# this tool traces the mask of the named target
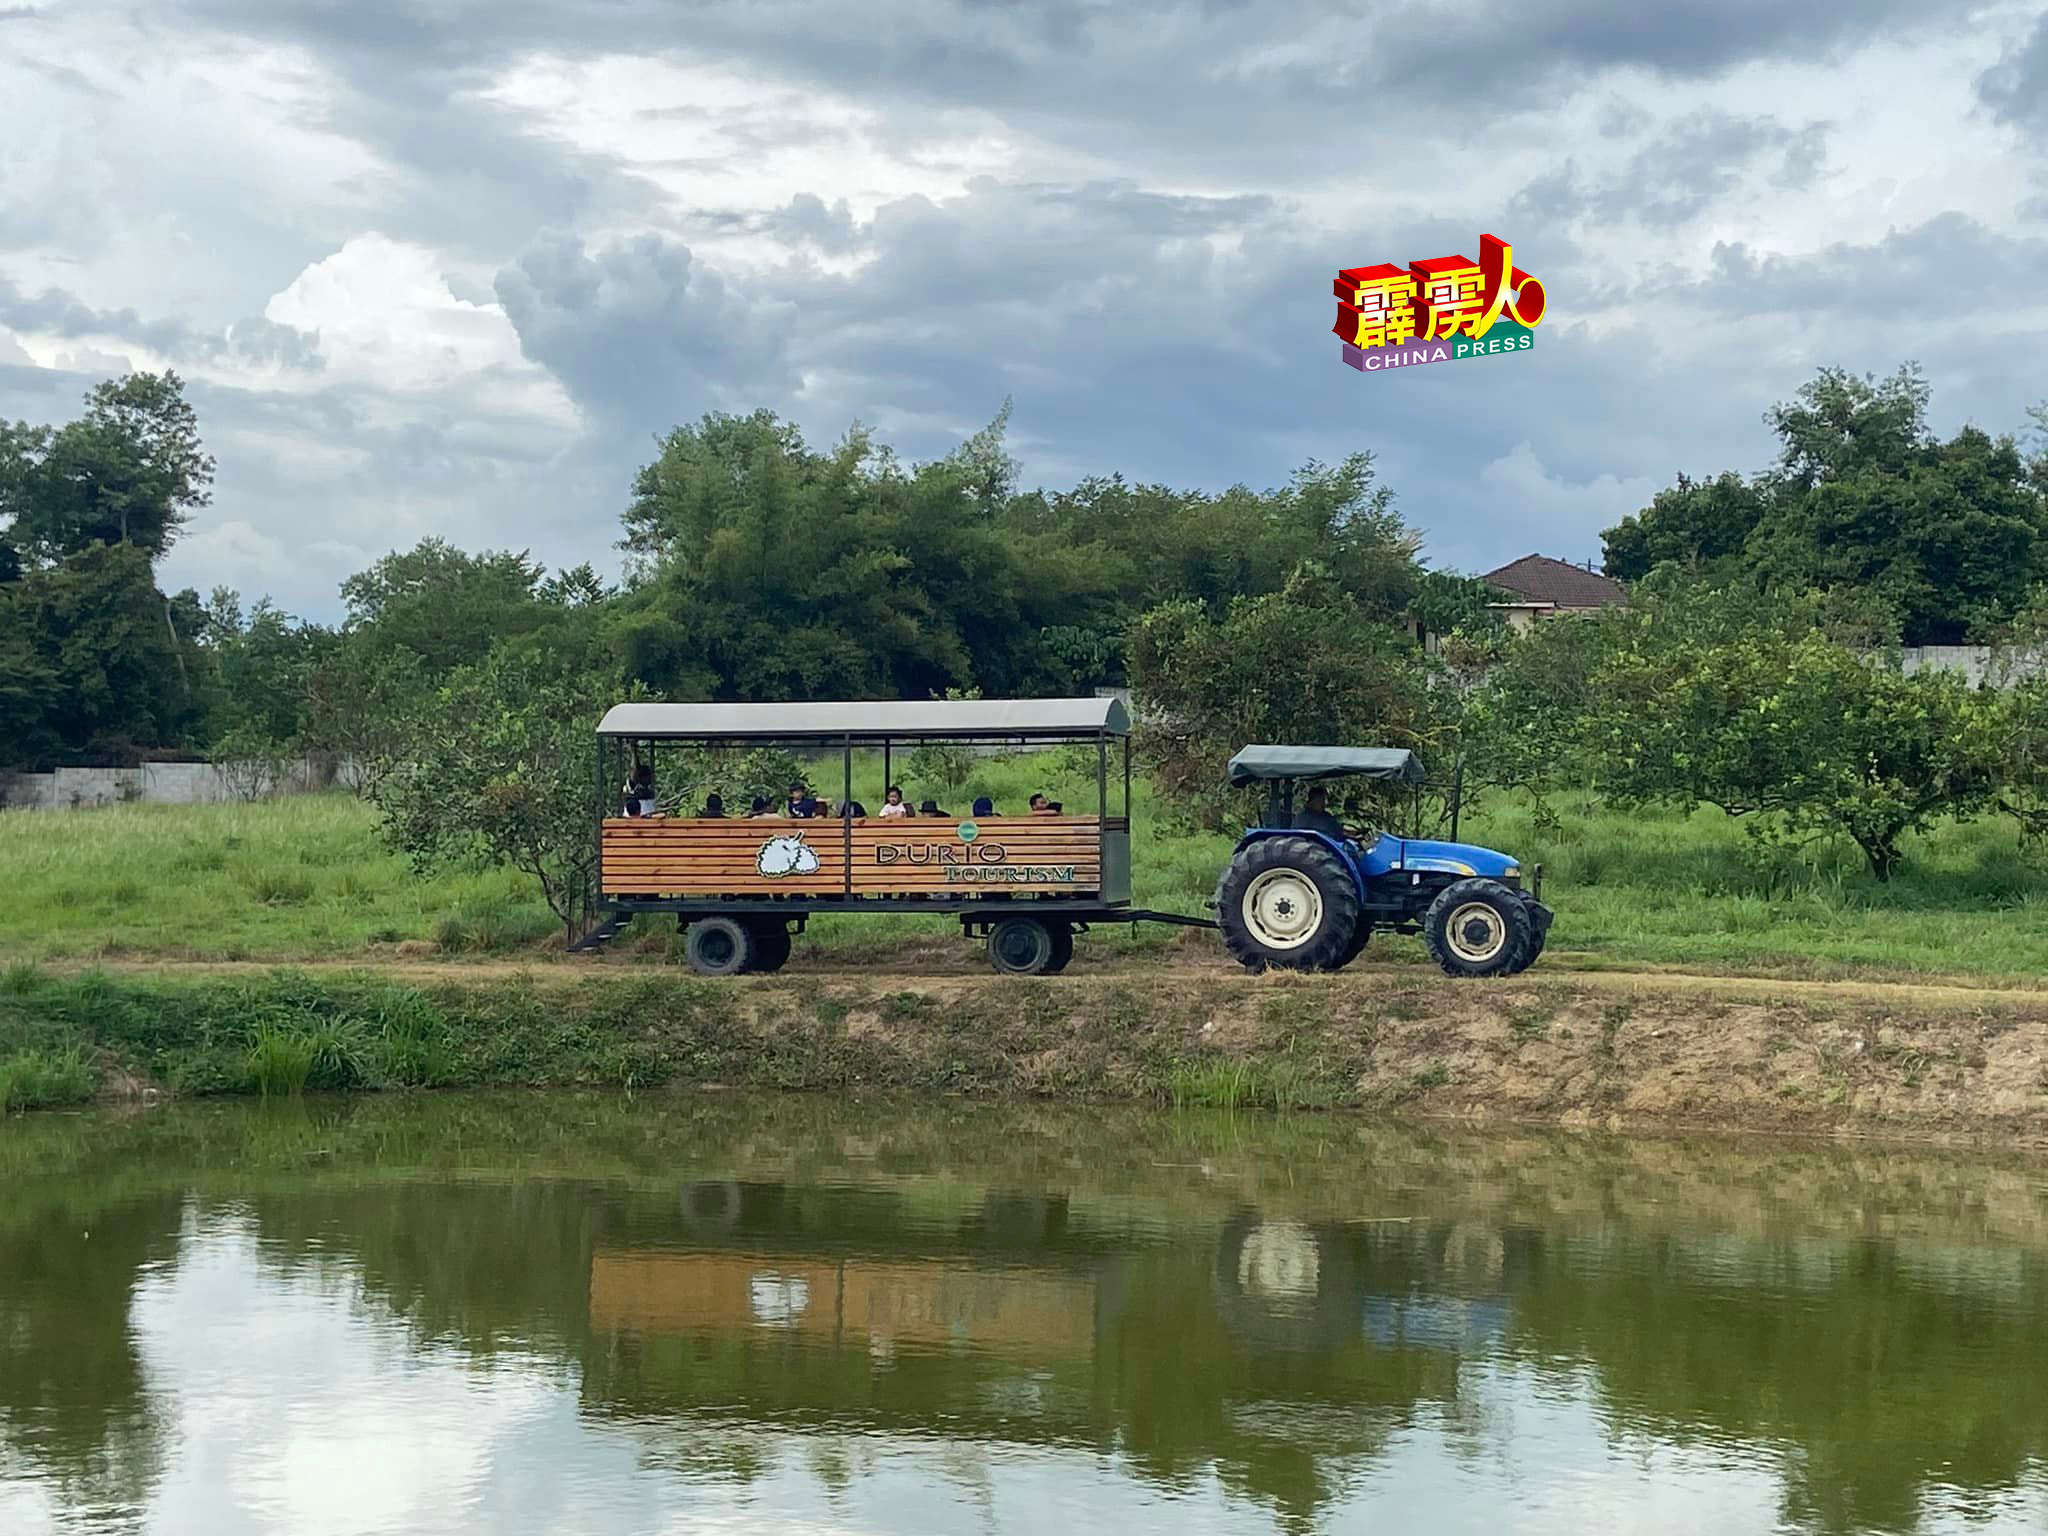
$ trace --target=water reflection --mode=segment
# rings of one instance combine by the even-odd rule
[[[1334,1529],[1932,1530],[2041,1522],[2048,1379],[2048,1175],[2033,1163],[1793,1146],[1706,1147],[1492,1132],[1453,1135],[1355,1122],[836,1105],[812,1099],[446,1099],[286,1108],[206,1106],[145,1117],[37,1117],[0,1127],[0,1530],[436,1531]]]

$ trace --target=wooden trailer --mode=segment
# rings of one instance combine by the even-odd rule
[[[833,811],[856,800],[855,761],[879,752],[886,785],[899,750],[930,744],[1028,748],[1077,743],[1093,748],[1094,803],[1052,815],[1019,814],[882,817],[880,787],[863,786],[867,816],[749,817],[735,804],[723,819],[687,814],[604,817],[599,830],[599,888],[608,917],[592,939],[600,941],[639,912],[674,912],[684,930],[687,959],[703,975],[777,969],[788,957],[791,933],[817,912],[910,911],[958,918],[966,934],[985,934],[997,969],[1027,974],[1057,971],[1071,958],[1074,933],[1097,921],[1205,921],[1131,910],[1129,719],[1119,699],[1077,699],[733,704],[622,704],[606,713],[598,733],[598,784],[611,811],[634,764],[648,764],[658,789],[663,753],[687,749],[736,752],[767,746],[838,760]]]

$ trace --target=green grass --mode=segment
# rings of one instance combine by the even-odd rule
[[[1625,968],[1652,966],[1810,976],[1963,974],[2017,980],[2048,976],[2048,864],[2021,854],[2009,825],[1990,819],[1907,840],[1907,868],[1887,886],[1871,879],[1854,847],[1822,845],[1799,855],[1762,849],[1724,814],[1624,814],[1587,795],[1557,796],[1554,827],[1502,799],[1464,820],[1462,837],[1545,865],[1545,897],[1558,910],[1547,965]],[[345,794],[228,806],[120,806],[87,812],[0,814],[0,960],[143,956],[271,960],[374,957],[404,943],[453,956],[536,954],[559,944],[556,926],[530,881],[508,870],[460,869],[420,878],[378,842],[373,811]],[[1133,811],[1134,898],[1139,906],[1202,914],[1234,839],[1164,827],[1149,788],[1140,782]],[[1094,808],[1093,765],[1068,752],[979,760],[964,785],[919,784],[897,765],[907,793],[960,814],[981,794],[1011,812],[1040,787],[1073,809]],[[899,965],[903,942],[959,943],[955,923],[908,913],[820,917],[798,952],[822,952],[836,964]],[[1102,929],[1084,941],[1087,957],[1155,952],[1176,938],[1173,929]],[[646,919],[614,948],[656,964],[671,959],[673,925]],[[1366,963],[1427,966],[1418,940],[1375,937]],[[855,791],[872,808],[880,800],[880,758],[858,762]],[[817,787],[838,794],[838,763],[813,768]]]
[[[58,1049],[23,1049],[0,1055],[0,1115],[8,1111],[81,1103],[91,1098],[97,1086],[97,1078],[81,1048],[74,1046]]]
[[[0,813],[0,954],[43,958],[166,954],[220,960],[357,956],[377,944],[443,941],[465,952],[523,948],[555,934],[557,927],[529,881],[507,870],[457,870],[422,879],[378,841],[374,812],[348,794],[290,797],[251,805],[167,806],[133,804],[79,812]]]

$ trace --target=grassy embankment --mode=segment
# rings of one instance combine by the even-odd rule
[[[1808,858],[1765,852],[1717,810],[1686,818],[1625,815],[1582,796],[1558,800],[1559,826],[1540,829],[1527,809],[1503,803],[1467,819],[1462,836],[1546,865],[1546,895],[1558,911],[1546,967],[1665,968],[1794,976],[1965,976],[2028,986],[2048,975],[2048,869],[2022,858],[2008,824],[1989,820],[1909,840],[1907,870],[1888,886],[1870,880],[1854,847],[1821,848]],[[0,814],[0,958],[288,961],[482,955],[546,959],[560,932],[528,881],[509,871],[458,871],[421,879],[379,844],[372,812],[345,794],[241,806],[116,808],[86,813]],[[795,965],[974,963],[950,921],[911,915],[821,918],[798,948]],[[1142,783],[1135,808],[1135,894],[1139,905],[1200,914],[1230,849],[1230,838],[1165,830]],[[1043,758],[983,763],[973,782],[947,793],[907,784],[957,813],[984,791],[1010,810],[1042,783],[1076,809],[1093,800],[1092,778]],[[1079,965],[1156,953],[1175,939],[1171,929],[1114,929],[1082,944]],[[627,959],[672,960],[672,928],[648,919],[613,948]],[[1426,964],[1417,940],[1375,940],[1369,964]],[[871,806],[879,802],[879,762],[856,785]]]
[[[1555,830],[1506,805],[1469,819],[1463,835],[1544,863],[1558,920],[1544,964],[1512,985],[1449,984],[1433,972],[1415,940],[1376,941],[1365,962],[1339,978],[1241,978],[1205,934],[1114,930],[1089,938],[1069,976],[1040,984],[993,978],[947,920],[888,916],[820,920],[784,977],[720,986],[677,975],[672,932],[650,923],[603,960],[563,959],[553,918],[514,873],[462,870],[421,880],[379,845],[370,811],[340,794],[256,805],[0,815],[0,1102],[16,1107],[151,1089],[183,1094],[442,1085],[719,1083],[1282,1105],[1348,1105],[1707,1124],[2032,1129],[2048,1106],[2048,1060],[2031,1055],[2046,1023],[2048,959],[2048,876],[2022,860],[2007,828],[1989,821],[1913,841],[1908,872],[1887,887],[1870,882],[1852,848],[1800,858],[1762,853],[1724,816],[1628,817],[1588,801],[1562,801]],[[1142,789],[1136,810],[1139,904],[1199,913],[1230,840],[1164,831]],[[1958,980],[2008,997],[1858,992],[1800,999],[1792,986],[1570,975],[1660,968],[1788,980]],[[984,791],[1009,808],[1040,783],[1078,807],[1093,787],[1042,762],[992,762],[940,803],[956,811]],[[313,965],[309,972],[208,973],[206,964]],[[145,974],[155,961],[200,962],[180,974]]]
[[[412,982],[371,971],[53,971],[20,961],[0,973],[0,1099],[15,1108],[145,1094],[203,1095],[480,1086],[707,1086],[1137,1102],[1206,1107],[1343,1108],[1576,1123],[2048,1138],[2048,994],[1925,990],[1906,1010],[1884,996],[1823,995],[1797,982],[1725,982],[1733,999],[1654,979],[1528,975],[1512,982],[1451,984],[1418,970],[1380,972],[1368,986],[1351,977],[1245,976],[1184,968],[1078,974],[1039,982],[995,977],[778,976],[724,984],[660,971],[539,966],[510,976],[446,966]]]

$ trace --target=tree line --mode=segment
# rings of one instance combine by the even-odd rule
[[[263,747],[354,751],[373,733],[364,696],[433,688],[500,651],[554,659],[594,700],[636,685],[675,699],[932,697],[957,688],[993,695],[1055,695],[1126,683],[1127,634],[1142,614],[1164,600],[1192,601],[1219,615],[1235,597],[1278,590],[1304,560],[1326,568],[1374,614],[1483,612],[1479,584],[1426,570],[1367,453],[1333,466],[1309,463],[1278,489],[1209,494],[1100,476],[1063,491],[1023,490],[1003,441],[1007,411],[943,460],[909,467],[859,426],[825,450],[770,414],[714,416],[673,431],[634,478],[621,521],[626,579],[607,584],[587,564],[552,574],[522,551],[464,552],[436,538],[388,555],[342,583],[339,624],[310,623],[226,589],[162,593],[154,569],[209,492],[213,469],[176,375],[142,375],[94,389],[80,420],[58,428],[0,425],[0,769]]]
[[[859,426],[825,449],[770,413],[710,416],[673,430],[633,478],[621,519],[624,579],[608,583],[588,564],[552,573],[522,551],[467,552],[430,538],[345,580],[338,624],[310,623],[229,590],[162,592],[155,567],[209,493],[214,470],[177,376],[140,374],[98,385],[70,424],[0,426],[0,771],[191,753],[250,760],[325,751],[355,759],[399,842],[424,862],[474,852],[558,871],[590,790],[577,742],[605,704],[630,696],[718,699],[1066,694],[1131,685],[1147,718],[1140,749],[1171,803],[1212,824],[1228,813],[1219,764],[1247,739],[1377,741],[1417,747],[1442,787],[1408,814],[1443,823],[1458,800],[1586,783],[1620,799],[1718,805],[1777,839],[1851,836],[1881,878],[1898,865],[1902,836],[1940,817],[2001,809],[2036,838],[2048,803],[2048,683],[1992,692],[1896,667],[1898,645],[1973,638],[2024,648],[2048,634],[2048,458],[1971,427],[1942,442],[1927,428],[1928,387],[1911,367],[1884,381],[1827,370],[1768,414],[1780,451],[1765,470],[1677,480],[1605,534],[1606,568],[1632,588],[1628,607],[1516,638],[1498,623],[1482,581],[1430,567],[1368,453],[1302,467],[1281,487],[1209,493],[1097,476],[1066,490],[1023,487],[1004,441],[1008,409],[945,458],[911,466]]]

